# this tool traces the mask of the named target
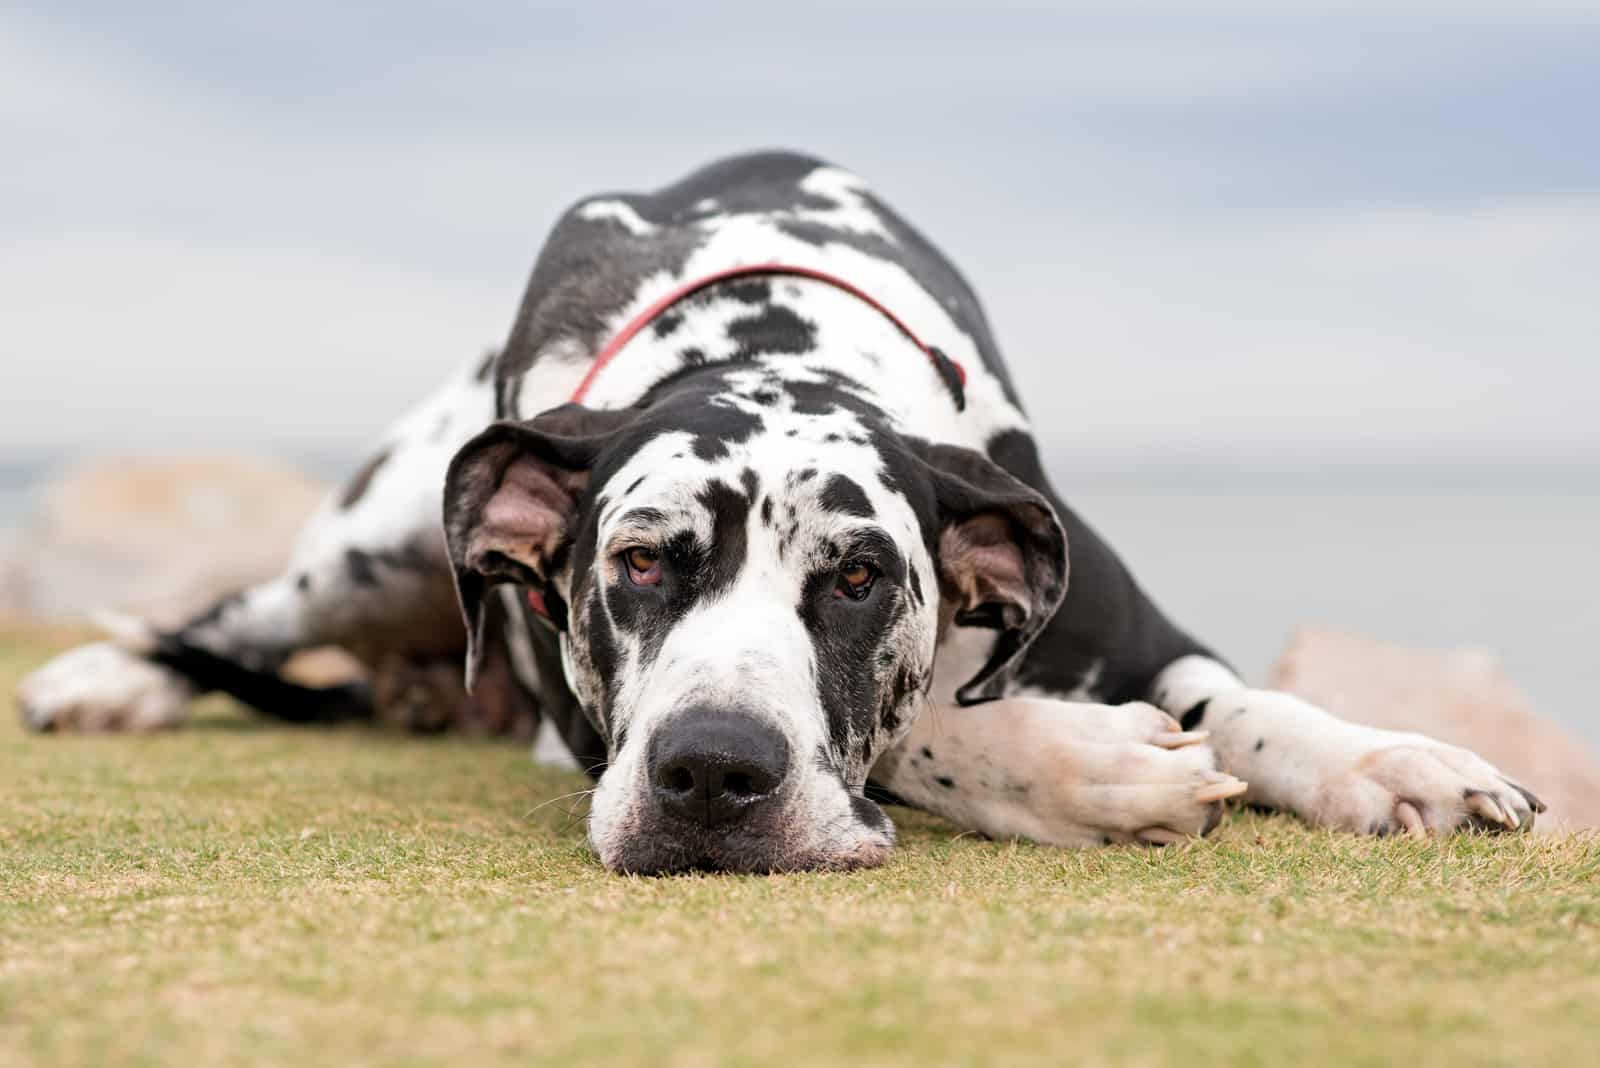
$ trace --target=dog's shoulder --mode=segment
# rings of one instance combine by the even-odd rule
[[[1015,406],[1016,395],[975,292],[951,261],[856,174],[818,157],[790,151],[762,151],[721,159],[653,192],[606,192],[582,198],[558,219],[537,260],[499,368],[502,378],[518,382],[540,361],[576,362],[594,354],[625,315],[689,277],[717,272],[741,264],[779,261],[827,271],[847,278],[913,321],[914,328],[961,359],[979,364],[998,380],[1004,397]]]

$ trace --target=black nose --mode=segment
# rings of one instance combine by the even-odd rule
[[[677,715],[654,734],[649,755],[649,769],[656,799],[665,811],[686,821],[715,826],[741,819],[777,793],[786,774],[789,752],[784,735],[747,714],[711,709],[690,709]]]

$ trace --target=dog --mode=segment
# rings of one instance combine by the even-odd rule
[[[773,151],[720,160],[655,193],[589,196],[562,216],[542,248],[505,347],[464,367],[390,431],[380,449],[307,526],[282,576],[223,600],[176,630],[123,621],[111,640],[65,652],[21,684],[23,717],[36,730],[172,726],[195,693],[221,689],[266,712],[304,723],[374,716],[427,730],[452,725],[529,734],[537,723],[597,778],[587,834],[603,865],[618,872],[836,870],[884,862],[895,836],[881,802],[916,805],[977,833],[1071,847],[1176,841],[1212,830],[1230,797],[1360,835],[1530,829],[1541,802],[1473,753],[1423,736],[1353,725],[1288,694],[1254,688],[1160,612],[1106,543],[1058,497],[1042,469],[1028,419],[972,289],[945,257],[851,172],[803,155]],[[372,685],[307,689],[277,673],[292,652],[324,643],[346,647],[372,669]]]

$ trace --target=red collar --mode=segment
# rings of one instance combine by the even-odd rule
[[[623,326],[602,349],[571,397],[571,403],[582,403],[593,382],[629,341],[656,318],[681,300],[714,284],[733,278],[755,275],[782,275],[803,277],[823,282],[851,294],[882,314],[925,354],[942,381],[950,391],[958,410],[964,409],[966,376],[964,368],[937,348],[922,341],[907,324],[879,301],[848,281],[817,269],[780,263],[765,263],[731,268],[691,280],[674,288],[639,313]]]

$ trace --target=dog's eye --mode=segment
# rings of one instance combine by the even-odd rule
[[[877,574],[870,565],[860,562],[849,562],[840,568],[834,593],[835,597],[848,597],[859,600],[865,597],[870,590]]]
[[[662,577],[660,555],[653,550],[641,547],[635,547],[624,551],[622,555],[624,566],[629,578],[635,585],[650,586],[660,584]]]

